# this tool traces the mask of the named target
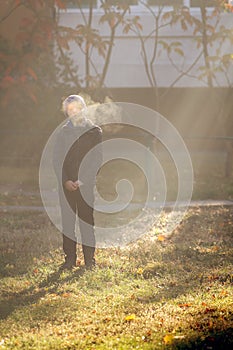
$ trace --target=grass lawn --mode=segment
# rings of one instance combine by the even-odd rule
[[[26,349],[30,350],[59,349],[65,350],[80,349],[154,349],[232,349],[233,343],[233,207],[197,207],[188,211],[183,221],[168,240],[163,236],[163,232],[153,229],[140,240],[122,248],[97,249],[96,256],[98,267],[93,271],[84,271],[82,255],[79,248],[80,267],[68,272],[59,272],[58,268],[63,260],[61,248],[61,237],[44,213],[28,212],[0,213],[1,224],[0,233],[0,349]]]

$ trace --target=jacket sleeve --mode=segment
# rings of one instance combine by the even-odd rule
[[[94,137],[92,136],[93,137],[92,148],[93,148],[98,145],[98,147],[93,151],[92,156],[92,157],[88,171],[87,178],[87,180],[91,182],[95,182],[96,178],[96,174],[97,176],[103,161],[102,141],[102,132],[101,128],[97,127],[96,127],[94,131]]]
[[[61,185],[67,181],[68,179],[68,177],[65,169],[63,166],[65,155],[65,145],[64,138],[62,130],[61,129],[57,135],[54,145],[53,154],[53,166],[58,182],[59,185]]]
[[[102,130],[99,128],[98,127],[98,131],[96,139],[96,144],[100,145],[99,146],[97,150],[96,151],[96,162],[95,160],[96,165],[94,166],[98,167],[98,169],[101,167],[103,161],[103,157],[102,142]],[[100,171],[96,172],[98,173]]]

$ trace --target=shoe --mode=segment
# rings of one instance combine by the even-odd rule
[[[82,247],[83,251],[85,267],[88,270],[92,270],[95,266],[95,259],[94,255],[95,251],[95,247],[92,247],[84,245]]]
[[[67,260],[59,267],[59,271],[70,270],[71,270],[76,267],[76,263],[72,262],[74,261]]]
[[[91,262],[86,262],[85,265],[85,269],[88,270],[92,270],[96,267],[96,263],[94,258],[92,258]]]

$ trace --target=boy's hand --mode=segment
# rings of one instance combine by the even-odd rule
[[[67,182],[66,180],[64,187],[65,185],[65,187],[68,191],[72,192],[78,189],[79,186],[77,182],[73,182],[72,180],[68,180]]]

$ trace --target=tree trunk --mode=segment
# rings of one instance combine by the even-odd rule
[[[206,7],[206,2],[207,1],[203,0],[201,2],[200,8],[202,20],[203,25],[202,26],[202,41],[204,57],[205,62],[205,66],[207,70],[207,77],[208,85],[209,87],[213,87],[213,82],[212,77],[210,74],[210,64],[208,59],[209,55],[208,50],[208,38],[207,29],[206,22],[207,24]]]

